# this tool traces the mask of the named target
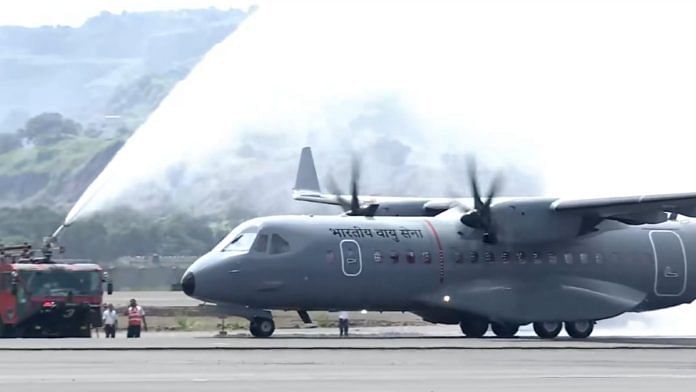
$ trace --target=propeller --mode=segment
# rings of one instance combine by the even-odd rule
[[[346,199],[340,189],[336,184],[332,176],[328,176],[328,187],[330,192],[334,194],[335,199],[348,216],[363,216],[370,217],[374,216],[379,206],[378,204],[370,204],[366,207],[362,207],[359,198],[359,192],[360,166],[359,162],[354,156],[353,158],[351,168],[351,195],[350,200]]]
[[[470,186],[474,203],[474,208],[464,213],[460,219],[461,223],[471,228],[483,230],[483,241],[487,243],[496,243],[497,241],[495,229],[491,211],[491,204],[501,185],[501,175],[497,173],[490,185],[485,201],[482,199],[478,184],[477,175],[477,166],[474,157],[469,157],[467,164],[467,169]]]

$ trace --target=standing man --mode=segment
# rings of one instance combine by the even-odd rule
[[[341,337],[344,336],[348,336],[349,322],[348,316],[348,312],[342,310],[339,314],[339,332]]]
[[[102,321],[104,326],[105,338],[115,338],[115,335],[117,327],[118,319],[118,315],[114,308],[113,304],[108,304],[107,310],[104,310],[102,317]]]
[[[141,306],[137,305],[136,299],[130,299],[130,305],[126,311],[125,315],[128,317],[128,321],[127,338],[140,338],[141,328],[147,331],[147,325],[145,317],[145,313]]]

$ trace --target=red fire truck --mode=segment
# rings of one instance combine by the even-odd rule
[[[105,282],[108,295],[113,292],[113,286],[105,272],[97,264],[85,263],[68,264],[51,261],[51,247],[44,248],[41,257],[35,257],[30,245],[25,244],[18,246],[0,246],[0,337],[91,337],[91,328],[101,326],[101,308]]]

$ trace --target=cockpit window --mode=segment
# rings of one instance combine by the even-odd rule
[[[258,235],[252,247],[253,252],[266,253],[268,246],[268,235],[266,234],[260,234],[262,235]]]
[[[242,233],[237,236],[227,245],[222,249],[223,252],[227,252],[238,251],[236,252],[244,251],[248,251],[251,247],[258,233],[248,233]]]
[[[283,253],[289,251],[290,246],[288,242],[284,238],[277,234],[273,234],[271,238],[270,250],[269,254],[278,254]]]

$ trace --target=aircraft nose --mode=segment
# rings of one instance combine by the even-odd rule
[[[187,271],[182,278],[181,282],[181,286],[184,293],[189,296],[193,296],[193,295],[195,291],[195,279],[194,275],[191,271]]]

